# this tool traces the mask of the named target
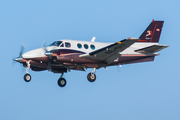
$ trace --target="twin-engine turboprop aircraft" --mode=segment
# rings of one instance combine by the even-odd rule
[[[113,43],[105,43],[95,42],[95,37],[92,38],[91,42],[86,41],[68,40],[65,39],[56,41],[49,45],[49,46],[29,51],[23,54],[24,47],[22,47],[19,57],[13,60],[23,64],[23,66],[27,68],[26,73],[24,76],[24,80],[28,83],[31,79],[29,72],[30,67],[34,71],[40,71],[47,70],[51,71],[55,73],[60,73],[62,74],[58,81],[58,85],[63,88],[66,84],[66,80],[63,78],[63,74],[67,72],[67,71],[76,70],[84,71],[88,68],[94,68],[92,72],[87,75],[87,79],[91,82],[94,82],[96,79],[95,70],[103,67],[119,65],[135,63],[153,61],[156,55],[160,55],[157,52],[169,46],[167,46],[158,44],[163,25],[164,21],[155,21],[153,20],[147,28],[142,34],[139,38],[129,38]]]

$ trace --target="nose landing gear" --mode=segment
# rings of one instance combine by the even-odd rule
[[[25,73],[24,78],[24,79],[26,82],[30,82],[31,80],[31,75],[29,73],[30,65],[30,61],[29,61],[25,63],[27,63],[26,75]]]
[[[31,75],[27,73],[24,75],[24,79],[26,82],[30,82],[31,80]]]

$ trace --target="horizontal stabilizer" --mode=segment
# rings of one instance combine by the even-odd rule
[[[135,52],[144,53],[154,53],[159,51],[169,46],[161,45],[151,45],[153,46],[146,47],[141,49],[135,50]]]

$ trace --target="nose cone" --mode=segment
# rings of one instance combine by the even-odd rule
[[[13,60],[17,62],[22,62],[23,60],[23,58],[17,58]]]
[[[38,49],[32,50],[27,52],[22,55],[22,57],[26,59],[31,58],[41,57],[44,56],[44,52],[42,48],[40,48]]]

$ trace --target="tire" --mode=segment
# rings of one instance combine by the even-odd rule
[[[30,82],[31,80],[31,75],[27,73],[27,74],[24,75],[24,79],[26,82]]]
[[[60,78],[59,77],[58,84],[60,87],[64,87],[66,84],[66,80],[64,78]]]
[[[96,79],[96,75],[91,73],[90,72],[87,76],[88,81],[90,82],[94,82]]]

